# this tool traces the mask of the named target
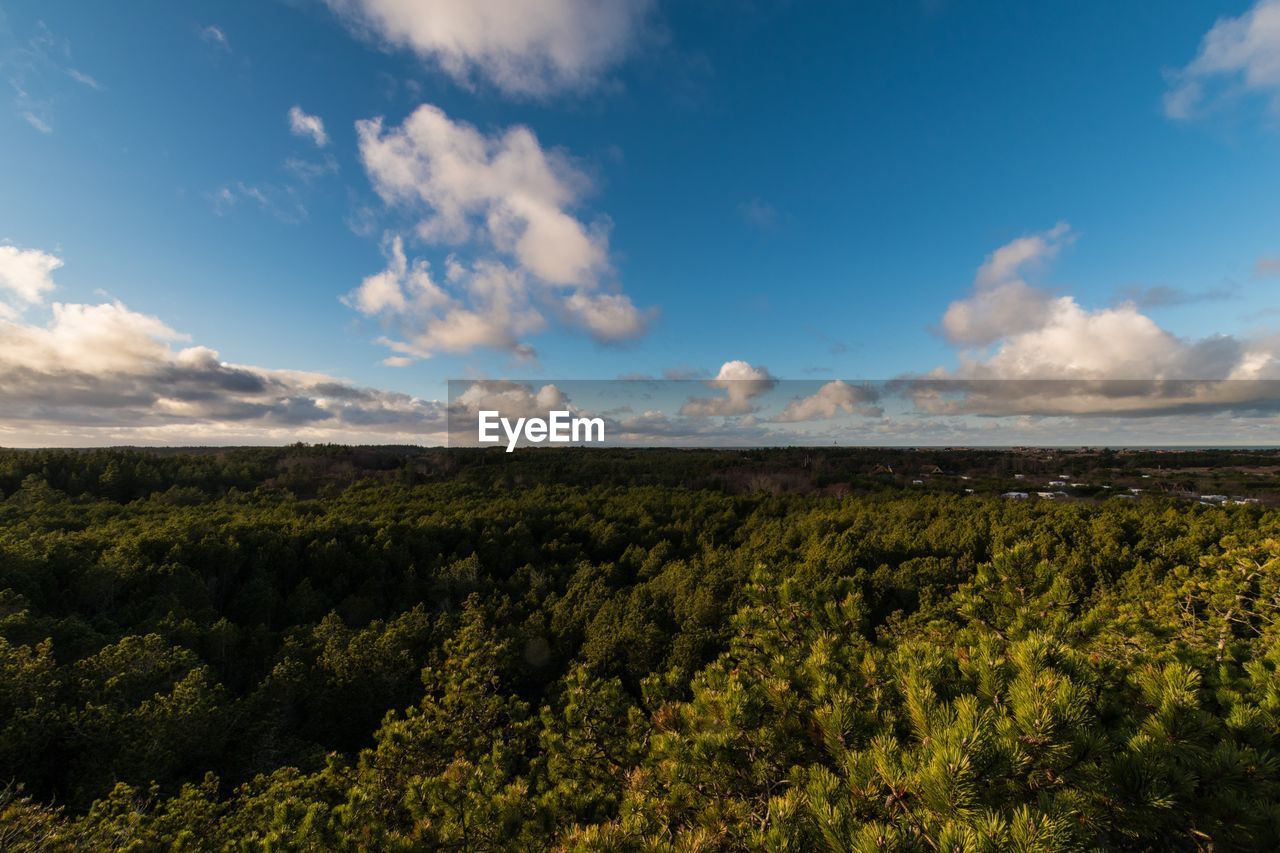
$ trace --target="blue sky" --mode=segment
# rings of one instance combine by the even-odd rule
[[[36,298],[13,297],[0,334],[27,342],[0,356],[0,375],[63,355],[38,381],[0,383],[13,411],[0,444],[201,438],[234,409],[183,409],[200,394],[155,391],[135,409],[45,399],[67,371],[92,384],[72,356],[139,333],[138,361],[116,365],[137,393],[145,373],[190,347],[217,351],[212,363],[337,377],[350,387],[439,400],[447,377],[602,378],[637,375],[715,375],[733,361],[781,378],[883,378],[941,370],[950,376],[1070,376],[1198,375],[1207,343],[1219,342],[1208,378],[1273,377],[1280,263],[1280,6],[1275,2],[1116,3],[696,2],[547,0],[537,21],[517,3],[434,0],[92,4],[0,1],[0,70],[7,81],[0,106],[0,238],[12,259],[57,258]],[[264,403],[262,423],[243,420],[227,436],[281,440],[290,423]],[[110,335],[98,335],[104,311],[58,328],[54,305],[118,305]],[[1013,244],[1026,254],[975,285],[995,252]],[[1126,339],[1140,342],[1093,360],[1099,334]],[[285,383],[277,396],[296,401],[315,391]],[[183,337],[168,338],[134,317],[152,318]],[[433,290],[415,292],[415,262]],[[388,260],[399,237],[405,273]],[[361,286],[391,268],[378,293]]]

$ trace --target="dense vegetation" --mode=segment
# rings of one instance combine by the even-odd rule
[[[1277,849],[1280,833],[1280,511],[1261,505],[1212,507],[1167,497],[1040,503],[874,485],[868,453],[548,451],[498,454],[294,448],[226,453],[54,452],[0,454],[0,849],[555,849],[842,850]],[[991,452],[963,462],[1009,471],[1040,462]],[[777,472],[805,472],[810,488],[788,488]],[[822,493],[831,482],[853,486],[848,497]]]

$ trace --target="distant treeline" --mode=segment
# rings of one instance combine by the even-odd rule
[[[31,474],[65,495],[127,502],[170,490],[209,497],[266,487],[310,497],[366,479],[412,484],[451,482],[480,486],[577,485],[651,485],[732,491],[804,492],[842,485],[856,491],[878,491],[907,484],[919,477],[935,477],[931,484],[962,493],[963,476],[983,482],[1005,482],[1016,475],[1039,478],[1134,478],[1148,472],[1194,488],[1209,473],[1267,470],[1267,475],[1236,486],[1252,493],[1280,494],[1280,450],[1202,450],[1030,449],[1020,450],[799,447],[737,450],[701,449],[539,448],[508,455],[499,449],[459,449],[298,444],[286,447],[158,449],[0,450],[0,497],[14,493]]]
[[[1268,468],[1280,462],[1273,452],[924,451],[847,449],[450,451],[409,448],[294,447],[198,451],[7,451],[0,454],[0,850],[551,850],[849,850],[1276,849],[1280,844],[1280,510],[1255,505],[1222,508],[1164,499],[1025,502],[902,486],[902,480],[1098,472],[1124,477],[1167,468]]]

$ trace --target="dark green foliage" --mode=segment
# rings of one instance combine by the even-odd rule
[[[189,453],[116,451],[0,453],[0,850],[708,849],[847,850],[1275,849],[1280,843],[1280,511],[1254,505],[1219,508],[1172,500],[1029,502],[885,488],[846,498],[779,488],[768,472],[810,470],[814,484],[871,479],[868,451],[460,454],[334,447]],[[972,458],[998,473],[1033,464],[1027,457],[975,451]],[[892,453],[896,465],[953,464],[956,456]],[[1123,471],[1126,457],[1100,453],[1101,463]]]

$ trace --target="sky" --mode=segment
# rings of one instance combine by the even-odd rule
[[[1047,442],[1080,418],[1129,417],[1191,406],[1203,415],[1195,441],[1241,423],[1251,443],[1277,426],[1270,386],[1221,383],[1280,378],[1280,1],[1163,3],[754,0],[273,0],[110,4],[0,0],[0,446],[440,441],[449,379],[525,380],[529,392],[582,380],[689,380],[741,402],[716,406],[630,407],[632,417],[673,419],[644,437],[692,429],[690,418],[714,418],[712,432],[751,441],[794,439],[797,411],[837,443],[844,417],[877,435],[918,441],[886,407],[863,400],[855,380],[1205,380],[1217,386],[1088,394],[1065,406],[1038,390],[1019,407],[979,394],[960,410],[934,411],[913,385],[909,397],[938,440],[967,441],[959,416],[1012,417]]]

